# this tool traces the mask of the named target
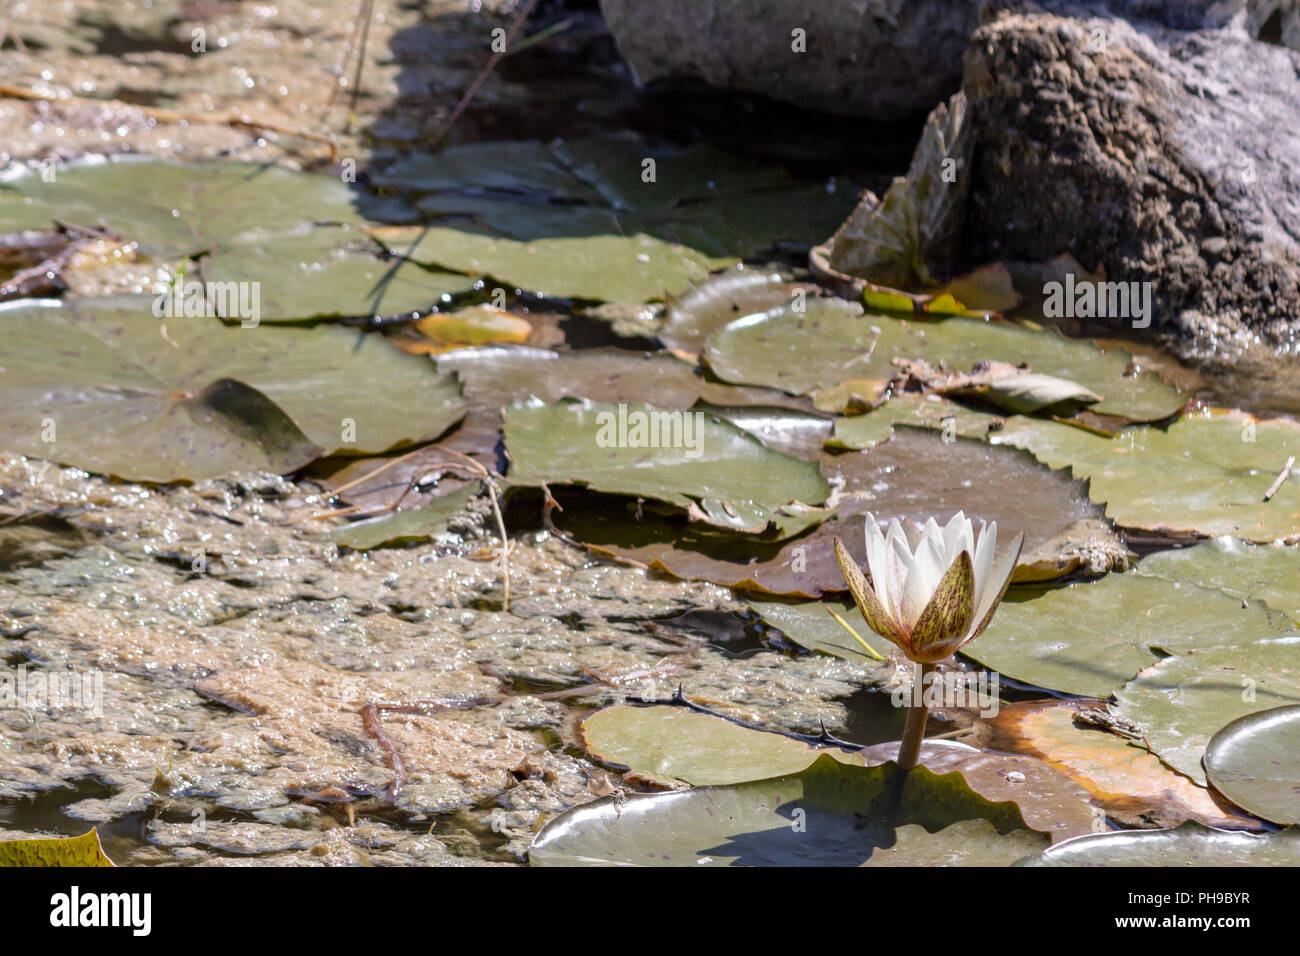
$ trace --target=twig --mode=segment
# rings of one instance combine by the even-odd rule
[[[338,487],[331,490],[329,497],[337,497],[344,492],[371,479],[391,467],[425,450],[424,448],[418,448],[395,458],[391,459],[381,466]]]
[[[1296,460],[1295,456],[1290,456],[1279,474],[1263,497],[1263,502],[1266,503],[1275,495],[1289,476]]]
[[[503,591],[503,612],[509,612],[510,586],[511,582],[509,556],[511,546],[501,509],[495,482],[496,475],[470,456],[443,446],[434,446],[441,453],[461,459],[486,484],[501,543],[500,555],[502,563]],[[391,467],[428,448],[419,448],[386,462],[381,466],[330,491],[330,498],[336,498],[343,492],[369,480]],[[350,513],[345,509],[340,510],[314,513],[311,517],[322,517]],[[414,477],[408,484],[402,499],[415,483]],[[443,467],[454,468],[455,464],[447,463]],[[395,504],[389,511],[397,509]]]
[[[442,446],[439,450],[463,460],[481,475],[487,486],[501,541],[501,551],[503,582],[503,612],[509,612],[510,582],[510,570],[509,559],[510,545],[502,512],[500,508],[495,482],[495,475],[472,457]]]
[[[360,87],[368,40],[369,31],[373,14],[374,0],[365,0],[364,5],[363,24],[356,69],[353,80],[353,86],[349,106],[349,124],[354,116],[360,92]]]
[[[447,135],[501,60],[506,56],[511,43],[536,4],[536,0],[527,0],[507,33],[502,51],[495,52],[481,71],[453,110],[442,129],[430,142],[430,147],[436,146]]]

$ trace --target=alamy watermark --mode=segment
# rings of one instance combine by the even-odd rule
[[[28,664],[21,664],[16,673],[0,673],[0,709],[19,709],[34,712],[56,709],[72,709],[84,711],[94,718],[103,717],[103,672],[99,670],[79,671],[74,670],[60,671],[28,670]]]
[[[920,683],[913,681],[910,691],[905,687],[897,687],[891,693],[891,701],[895,707],[911,706],[935,709],[978,709],[981,717],[990,718],[998,715],[1000,704],[1000,681],[998,673],[978,672],[943,672],[932,671],[925,674]]]
[[[1150,325],[1152,313],[1152,282],[1110,282],[1090,280],[1077,280],[1073,273],[1067,273],[1064,282],[1054,281],[1044,284],[1043,291],[1046,298],[1043,307],[1044,316],[1048,318],[1106,318],[1131,320],[1133,329],[1144,329]]]
[[[693,412],[629,409],[626,403],[619,403],[617,412],[608,411],[599,412],[596,417],[598,428],[596,442],[599,447],[640,448],[683,448],[687,459],[701,457],[704,436],[705,416],[704,412]]]
[[[153,314],[159,318],[203,317],[238,318],[243,328],[255,328],[260,322],[260,282],[232,281],[187,281],[182,270],[171,284],[159,284],[152,307]]]

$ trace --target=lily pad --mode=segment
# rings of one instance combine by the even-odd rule
[[[103,851],[96,828],[78,837],[0,841],[0,867],[110,867],[115,866]]]
[[[202,279],[207,282],[258,283],[261,321],[284,322],[344,316],[387,316],[427,310],[451,295],[468,291],[475,281],[467,276],[429,270],[401,259],[382,260],[375,242],[357,229],[344,227],[317,227],[306,222],[289,233],[252,230],[224,244],[199,260]]]
[[[1208,780],[1216,789],[1238,805],[1262,818],[1278,824],[1300,824],[1300,737],[1300,704],[1262,711],[1234,720],[1215,734],[1206,749],[1204,763]]]
[[[1175,532],[1193,532],[1214,536],[1226,534],[1257,542],[1300,538],[1300,482],[1286,481],[1268,503],[1261,500],[1288,457],[1300,451],[1300,425],[1283,419],[1260,421],[1242,412],[1209,411],[1180,418],[1167,428],[1131,427],[1111,438],[1053,422],[1015,417],[989,441],[1025,448],[1051,467],[1070,467],[1076,476],[1089,478],[1093,499],[1106,502],[1107,514],[1121,526]]]
[[[813,506],[825,500],[830,489],[815,465],[768,449],[752,436],[728,422],[709,418],[700,413],[667,412],[637,403],[608,404],[580,400],[548,405],[539,401],[517,402],[508,408],[505,431],[507,453],[512,463],[508,478],[515,484],[580,484],[603,492],[650,497],[687,509],[695,502],[711,500],[770,513],[793,501]]]
[[[309,174],[267,165],[238,162],[220,162],[185,164],[124,158],[105,162],[84,162],[59,171],[56,182],[45,182],[37,171],[20,168],[0,183],[0,221],[8,222],[10,229],[48,227],[54,220],[108,229],[138,243],[141,254],[160,261],[189,258],[218,247],[237,245],[242,234],[285,232],[307,223],[362,224],[363,218],[356,209],[359,194],[338,178]]]
[[[245,329],[212,319],[172,319],[164,333],[145,296],[69,302],[17,303],[0,310],[0,433],[0,447],[134,480],[165,481],[202,478],[238,469],[295,470],[325,451],[364,452],[437,437],[465,413],[455,379],[437,376],[425,360],[398,352],[380,338],[330,327]]]
[[[850,767],[824,755],[802,772],[756,781],[663,794],[635,795],[616,801],[611,796],[567,811],[549,822],[533,841],[529,860],[535,865],[862,865],[880,850],[898,850],[887,856],[893,864],[925,865],[942,861],[988,865],[1011,862],[1010,853],[1035,838],[1013,803],[991,803],[972,791],[959,773],[936,775],[921,766],[906,774],[891,763],[869,768]],[[946,829],[965,820],[988,821],[989,827],[949,834]],[[909,826],[920,826],[930,838],[911,830],[900,840],[897,830]],[[1045,846],[1050,838],[1040,833],[1039,846]]]
[[[525,319],[506,311],[484,306],[473,306],[460,310],[428,316],[411,324],[424,338],[419,340],[413,340],[415,345],[423,346],[417,351],[429,354],[456,349],[494,344],[521,344],[527,341],[533,331],[532,325]],[[411,342],[398,339],[395,343],[409,351],[413,351]]]
[[[681,707],[617,705],[601,709],[583,721],[579,728],[579,740],[593,758],[663,784],[684,783],[696,786],[738,783],[797,773],[809,766],[823,752],[841,762],[862,765],[861,758],[836,748],[824,749],[780,733],[767,733]]]
[[[1073,719],[1075,712],[1092,701],[1038,701],[1003,705],[997,714],[985,722],[981,743],[994,750],[1022,754],[1045,761],[1084,787],[1109,816],[1124,825],[1141,828],[1175,826],[1191,818],[1211,826],[1250,826],[1254,821],[1228,812],[1216,803],[1206,788],[1198,786],[1165,766],[1156,756],[1146,751],[1141,741],[1131,740],[1095,727],[1078,726]]]
[[[358,509],[357,517],[371,517],[390,514],[398,508],[417,508],[434,503],[436,499],[478,481],[474,468],[464,460],[469,457],[491,473],[503,467],[496,454],[501,437],[495,422],[479,412],[471,411],[462,425],[443,440],[396,456],[355,459],[322,482],[341,500]]]
[[[477,235],[440,227],[387,227],[371,231],[396,253],[423,265],[476,275],[543,296],[603,301],[638,302],[656,301],[681,292],[713,270],[727,264],[680,245],[666,243],[645,235],[539,239],[528,242]]]
[[[1300,827],[1291,827],[1280,832],[1260,835],[1211,828],[1189,820],[1175,829],[1139,830],[1083,836],[1062,843],[1040,853],[1016,862],[1016,866],[1105,866],[1128,867],[1239,867],[1300,866]]]
[[[1177,581],[1188,581],[1207,587],[1218,587],[1239,598],[1262,601],[1276,610],[1283,612],[1300,625],[1300,546],[1252,545],[1230,536],[1222,536],[1188,548],[1158,552],[1148,556],[1137,566],[1136,573]]]
[[[790,408],[775,408],[762,405],[739,405],[721,406],[702,403],[695,406],[701,411],[727,420],[755,436],[768,447],[804,460],[813,461],[820,459],[823,445],[831,435],[833,424],[826,416]],[[719,390],[733,386],[714,386]]]
[[[712,276],[667,301],[664,320],[658,336],[669,347],[698,355],[712,331],[739,318],[795,303],[802,296],[804,301],[819,294],[816,284],[785,282],[779,274],[741,268]]]
[[[366,550],[380,546],[425,540],[444,530],[449,520],[461,511],[474,498],[479,487],[478,483],[471,483],[433,499],[422,507],[402,509],[389,515],[383,515],[353,522],[328,532],[328,538],[337,544],[357,550]]]
[[[870,348],[869,322],[858,304],[841,299],[827,298],[808,301],[802,309],[792,303],[735,319],[710,334],[703,355],[710,369],[723,381],[782,389],[793,394],[805,394],[849,378],[881,378],[868,369],[869,364],[858,341],[865,335]],[[849,329],[857,330],[849,340],[843,333]]]
[[[815,242],[836,226],[853,205],[853,193],[846,183],[810,184],[798,181],[779,168],[755,166],[700,143],[684,148],[653,145],[635,134],[621,132],[542,144],[534,141],[477,143],[452,146],[433,156],[414,155],[371,177],[375,184],[427,193],[417,204],[425,213],[467,221],[475,231],[485,229],[516,240],[645,234],[667,242],[679,243],[710,256],[747,257],[780,240]],[[787,215],[792,208],[801,210],[798,217]]]
[[[810,300],[805,314],[786,306],[737,320],[712,332],[703,355],[710,366],[723,380],[804,392],[835,385],[846,379],[891,379],[897,372],[894,359],[920,359],[936,367],[941,363],[952,369],[967,369],[983,361],[997,360],[1015,365],[1026,363],[1033,372],[1067,380],[1103,397],[1090,408],[1093,412],[1134,421],[1158,421],[1172,416],[1183,406],[1187,397],[1150,372],[1130,373],[1130,354],[1118,349],[1104,352],[1086,340],[1069,340],[1053,329],[1035,330],[1012,325],[965,318],[950,318],[938,321],[860,314],[859,307],[844,300]]]
[[[463,383],[466,398],[476,406],[495,410],[521,398],[535,397],[552,403],[563,398],[585,398],[600,402],[639,402],[665,409],[687,410],[700,401],[727,406],[780,406],[805,407],[806,403],[774,390],[721,384],[697,373],[694,366],[674,356],[660,353],[641,353],[611,348],[594,348],[562,353],[532,347],[487,347],[456,350],[436,356],[437,368],[444,373],[455,372]]]
[[[1280,636],[1291,626],[1286,617],[1258,602],[1243,603],[1218,590],[1127,573],[1053,588],[1027,587],[1010,590],[983,636],[963,649],[963,653],[1015,680],[1060,692],[1105,698],[1165,654],[1218,645],[1227,634],[1246,642]],[[1144,720],[1136,721],[1146,728],[1154,725]]]
[[[1104,570],[1125,554],[1109,530],[1098,522],[1100,510],[1088,500],[1086,487],[1065,474],[1044,469],[1032,456],[1005,457],[993,446],[963,439],[946,443],[939,433],[901,427],[891,441],[867,451],[822,458],[821,469],[827,479],[839,484],[833,513],[814,530],[787,541],[738,540],[670,524],[640,522],[627,513],[592,508],[559,516],[556,523],[593,549],[632,560],[688,580],[703,580],[762,593],[819,598],[824,592],[846,590],[834,553],[833,540],[838,536],[861,563],[866,559],[861,515],[870,509],[880,519],[909,516],[922,521],[933,515],[944,519],[960,509],[978,519],[998,521],[1001,533],[1025,532],[1024,567],[1031,578],[1067,573],[1092,557],[1067,533],[1082,521],[1097,529],[1094,551]],[[1015,497],[1002,493],[1007,486],[1020,489]]]
[[[888,763],[897,753],[897,742],[855,750],[818,746],[786,735],[746,727],[722,718],[677,707],[617,705],[600,710],[582,723],[579,736],[590,754],[601,762],[628,770],[633,776],[667,786],[733,784],[800,772],[822,753],[847,766],[874,766]],[[940,741],[923,744],[920,762],[935,774],[958,772],[972,789],[990,802],[1014,802],[1031,828],[1050,834],[1054,841],[1090,831],[1092,815],[1087,806],[1085,791],[1040,761],[1020,756],[979,752],[959,744]]]
[[[953,436],[984,438],[1004,421],[1002,417],[975,410],[936,395],[909,393],[895,396],[870,413],[836,418],[833,435],[827,442],[827,448],[856,450],[868,448],[890,439],[895,424],[935,429]]]
[[[797,603],[749,599],[747,603],[767,624],[781,631],[792,641],[803,647],[829,654],[857,663],[878,664],[831,614],[832,609],[879,655],[887,658],[896,646],[871,630],[855,603],[838,601],[803,602]]]
[[[1117,713],[1144,728],[1149,742],[1165,763],[1202,785],[1207,783],[1201,759],[1213,736],[1228,723],[1261,710],[1300,703],[1300,636],[1286,636],[1228,645],[1204,646],[1181,651],[1148,667],[1115,692]],[[1246,637],[1258,632],[1223,629],[1220,637]]]

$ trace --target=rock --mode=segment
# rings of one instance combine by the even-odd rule
[[[1253,39],[1236,27],[1188,32],[1146,22],[997,11],[975,32],[966,58],[964,87],[976,126],[968,228],[975,258],[1045,260],[1068,251],[1089,268],[1102,264],[1110,281],[1150,283],[1154,330],[1173,340],[1185,357],[1207,360],[1234,355],[1256,340],[1275,348],[1295,343],[1300,329],[1300,89],[1300,53]],[[1099,323],[1116,329],[1140,323],[1133,315],[1110,314]],[[1172,6],[1129,1],[1125,8]],[[1189,4],[1221,19],[1208,3]]]
[[[722,88],[762,94],[811,109],[883,120],[896,120],[922,114],[956,91],[960,83],[960,59],[977,21],[981,0],[748,0],[601,0],[601,8],[619,49],[641,84],[665,77],[692,77]]]

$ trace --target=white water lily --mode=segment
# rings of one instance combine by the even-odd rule
[[[911,661],[929,665],[945,659],[984,632],[1004,595],[1023,544],[1023,533],[1016,536],[1010,547],[997,554],[997,523],[982,524],[977,535],[965,513],[959,512],[941,528],[932,517],[922,527],[911,521],[893,520],[883,534],[872,514],[866,514],[866,575],[839,540],[835,540],[836,557],[854,599],[866,621],[875,632],[900,647]]]

